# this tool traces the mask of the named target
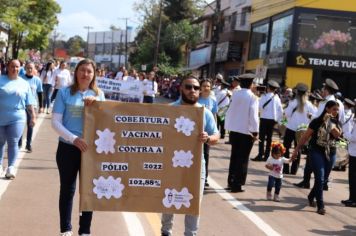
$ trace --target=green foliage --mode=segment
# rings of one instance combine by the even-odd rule
[[[86,43],[81,36],[76,35],[76,36],[69,38],[66,44],[66,48],[68,49],[68,53],[73,56],[77,55],[85,48],[86,44]]]
[[[190,21],[201,13],[201,9],[199,6],[200,0],[163,0],[163,5],[161,21],[162,23],[159,45],[159,52],[158,63],[162,72],[169,74],[168,72],[176,72],[182,65],[184,61],[184,50],[188,47],[194,46],[200,38],[201,30],[197,25],[190,24]],[[135,9],[143,17],[142,21],[143,23],[135,39],[137,47],[135,52],[130,55],[130,62],[137,67],[137,65],[146,64],[150,67],[153,63],[154,55],[156,46],[159,21],[159,0],[141,0],[141,2],[137,3]]]
[[[17,59],[20,48],[24,45],[38,49],[42,49],[46,47],[48,43],[48,36],[58,22],[57,19],[56,14],[60,13],[61,9],[59,5],[53,0],[13,0],[9,1],[5,0],[1,0],[6,4],[2,6],[2,10],[6,9],[0,16],[0,20],[9,24],[11,28],[10,33],[10,43],[12,46],[12,57]]]

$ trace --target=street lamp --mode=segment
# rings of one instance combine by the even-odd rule
[[[92,26],[84,26],[85,29],[87,29],[87,46],[86,44],[87,48],[86,53],[87,51],[86,56],[88,59],[89,55],[89,33],[90,29],[94,29],[93,28]]]

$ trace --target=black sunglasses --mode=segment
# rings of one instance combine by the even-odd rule
[[[196,91],[199,90],[200,90],[200,86],[196,86],[189,84],[187,84],[183,87],[187,90],[192,90],[192,89]]]

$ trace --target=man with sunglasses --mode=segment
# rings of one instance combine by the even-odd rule
[[[247,174],[249,157],[254,141],[258,140],[259,124],[258,113],[259,103],[257,98],[251,90],[252,85],[255,74],[244,74],[240,76],[239,75],[241,90],[235,91],[232,96],[230,105],[225,117],[225,129],[230,131],[231,152],[228,179],[228,190],[234,193],[238,192],[242,192],[245,190],[241,187],[245,185]]]
[[[196,77],[192,76],[188,76],[182,79],[180,87],[181,99],[171,104],[171,105],[175,106],[186,105],[192,106],[201,107],[202,105],[198,103],[199,96],[200,92],[200,88],[199,81]],[[203,122],[204,126],[204,131],[198,137],[202,144],[204,143],[209,145],[213,145],[217,143],[219,139],[219,132],[216,126],[215,120],[213,115],[210,110],[204,108],[204,118]],[[184,235],[189,236],[197,235],[199,219],[199,216],[191,215],[185,215],[185,230]],[[174,215],[172,214],[162,214],[161,224],[162,222],[161,231],[161,236],[172,236],[173,219]],[[200,192],[200,196],[202,199],[205,179],[205,161],[203,155],[201,158],[201,173]]]

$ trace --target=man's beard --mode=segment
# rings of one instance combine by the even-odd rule
[[[193,105],[196,104],[196,103],[198,99],[193,100],[189,99],[183,92],[181,93],[182,99],[185,103]]]

